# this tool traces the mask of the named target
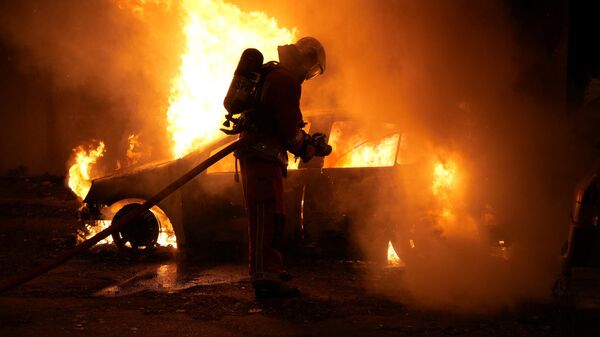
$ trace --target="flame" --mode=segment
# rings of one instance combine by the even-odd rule
[[[450,219],[453,217],[454,211],[453,199],[456,186],[456,165],[454,161],[450,160],[443,163],[439,162],[434,165],[433,178],[432,186],[431,187],[433,195],[437,197],[440,207],[439,215],[445,219]]]
[[[399,257],[396,252],[391,242],[391,241],[388,242],[387,257],[387,264],[391,266],[402,266],[403,262]]]
[[[76,156],[70,161],[74,162],[70,167],[68,171],[68,179],[67,183],[70,188],[79,198],[83,200],[91,188],[91,171],[101,156],[103,158],[106,148],[104,141],[99,141],[97,146],[92,145],[88,145],[88,150],[82,145],[77,146],[74,150]],[[139,139],[139,135],[132,134],[128,138],[128,145],[126,153],[127,165],[133,165],[138,163],[142,156],[142,144]],[[121,163],[117,159],[116,166],[117,170],[121,168]]]
[[[463,172],[458,171],[457,155],[444,160],[436,162],[433,167],[433,177],[431,190],[436,202],[433,213],[435,221],[436,227],[441,230],[443,235],[449,235],[472,239],[477,238],[478,234],[477,223],[464,205],[464,196],[462,192],[464,181]]]
[[[150,210],[156,217],[158,219],[160,227],[159,234],[157,240],[157,245],[165,247],[170,246],[174,248],[177,248],[176,236],[171,222],[165,212],[157,206],[153,206]],[[77,239],[78,243],[82,242],[94,236],[111,225],[111,220],[91,220],[93,221],[86,222],[83,229],[78,230],[77,235]],[[125,199],[104,208],[101,212],[105,218],[111,218],[122,208],[126,205],[132,203],[143,203],[145,200],[135,199]],[[112,236],[108,236],[97,244],[111,244],[114,242]]]
[[[91,184],[91,179],[90,175],[93,165],[96,164],[97,160],[104,155],[105,149],[105,145],[101,140],[95,149],[93,145],[89,145],[87,150],[81,145],[72,150],[75,152],[74,163],[70,166],[69,171],[68,185],[73,192],[81,199],[83,200],[89,191]]]
[[[157,239],[157,244],[160,246],[177,248],[177,242],[176,237],[173,226],[171,222],[166,213],[156,206],[155,206],[151,208],[151,210],[159,221],[160,225],[160,230],[159,235]]]
[[[265,61],[277,59],[276,46],[291,43],[295,37],[296,29],[280,28],[276,20],[261,12],[243,12],[237,6],[218,0],[183,0],[182,7],[185,12],[183,27],[187,42],[186,51],[181,58],[181,66],[172,86],[169,100],[170,104],[167,114],[168,124],[167,129],[173,143],[172,152],[175,157],[180,157],[192,151],[203,147],[210,142],[223,136],[219,130],[225,113],[222,103],[238,61],[243,50],[250,47],[259,49],[265,55]]]
[[[138,18],[143,19],[146,14],[158,11],[167,12],[173,9],[180,10],[182,31],[186,40],[184,53],[180,56],[181,62],[178,73],[173,77],[169,99],[169,107],[167,111],[167,129],[172,145],[171,151],[174,158],[179,158],[223,136],[219,130],[225,113],[222,103],[243,50],[247,48],[257,48],[263,53],[265,61],[277,59],[277,46],[291,43],[296,38],[297,30],[280,27],[275,19],[260,11],[244,12],[236,5],[220,0],[181,0],[175,5],[173,0],[111,0],[119,9],[128,11]]]
[[[299,158],[295,158],[295,156],[290,154],[288,154],[288,164],[287,169],[292,170],[297,170],[301,161],[301,159]]]
[[[109,220],[93,220],[84,223],[84,227],[77,230],[77,242],[78,244],[94,236],[103,230],[109,227],[112,221]],[[97,245],[108,244],[112,244],[113,240],[112,236],[109,236],[104,239],[98,242]]]
[[[365,134],[357,133],[353,124],[345,122],[336,122],[332,127],[329,138],[329,143],[332,147],[332,153],[324,159],[324,168],[341,167],[378,167],[393,166],[395,162],[396,153],[398,149],[399,133],[395,133],[376,142],[372,141]]]
[[[137,164],[142,157],[142,153],[141,148],[142,144],[139,139],[139,135],[132,134],[128,138],[128,146],[126,154],[127,158],[127,162],[128,166]]]

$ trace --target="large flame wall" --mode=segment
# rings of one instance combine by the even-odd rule
[[[168,130],[172,140],[172,152],[175,157],[180,157],[222,136],[219,130],[225,113],[222,102],[231,81],[231,77],[243,50],[247,48],[257,48],[262,52],[266,60],[277,60],[277,46],[292,43],[295,36],[295,29],[288,29],[279,26],[276,20],[259,11],[245,12],[234,5],[220,0],[185,0],[182,5],[183,9],[183,27],[186,39],[186,51],[181,57],[181,65],[171,90],[168,113]]]

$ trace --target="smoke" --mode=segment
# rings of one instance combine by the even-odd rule
[[[572,133],[572,119],[564,110],[564,69],[566,48],[563,22],[557,17],[541,43],[516,16],[517,2],[459,0],[455,1],[338,1],[268,2],[260,8],[277,17],[283,25],[299,27],[300,35],[316,36],[325,44],[328,60],[325,75],[308,82],[303,87],[303,105],[305,109],[335,107],[344,109],[364,124],[370,133],[376,134],[384,123],[395,123],[405,129],[409,141],[421,145],[421,171],[403,174],[408,177],[427,176],[433,161],[458,160],[458,171],[463,177],[456,213],[459,228],[475,228],[478,235],[422,234],[423,255],[402,276],[383,287],[385,293],[396,295],[405,288],[421,306],[456,307],[468,310],[487,310],[513,304],[520,300],[548,296],[557,270],[560,244],[565,238],[573,186],[585,169],[584,151]],[[372,258],[388,245],[379,228],[392,222],[398,222],[398,241],[413,238],[405,228],[426,226],[419,218],[423,213],[422,207],[431,202],[430,187],[404,182],[401,193],[407,200],[390,200],[388,189],[383,188],[375,207],[368,207],[356,217],[365,221],[355,229],[354,238]],[[487,207],[493,209],[496,222],[512,245],[508,261],[493,256],[492,237],[481,215]],[[250,2],[241,2],[248,9],[260,9]],[[408,247],[402,246],[397,249],[406,256]]]
[[[45,92],[33,93],[29,99],[45,99],[48,103],[44,110],[37,107],[8,107],[13,110],[32,109],[36,119],[48,119],[46,137],[30,127],[21,127],[21,134],[32,134],[33,142],[22,147],[22,151],[33,157],[37,156],[36,144],[51,141],[54,146],[48,150],[52,155],[44,170],[58,173],[63,169],[72,148],[80,144],[98,140],[106,140],[108,149],[106,161],[113,165],[119,159],[124,162],[128,137],[135,133],[147,148],[152,148],[154,155],[163,157],[169,152],[165,131],[165,114],[171,79],[176,72],[183,44],[176,3],[156,2],[138,8],[135,1],[105,1],[101,0],[83,1],[68,0],[64,1],[33,1],[3,2],[0,6],[0,37],[18,61],[18,71],[34,84],[43,73]],[[45,168],[33,167],[32,174]],[[115,170],[111,165],[105,172]]]

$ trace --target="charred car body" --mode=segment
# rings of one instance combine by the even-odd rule
[[[357,136],[358,125],[341,112],[322,111],[305,116],[311,132],[320,132],[328,136],[329,143],[334,146],[334,155],[324,158],[315,158],[308,163],[296,162],[297,168],[290,169],[284,182],[286,211],[287,215],[285,237],[290,253],[307,253],[333,257],[349,257],[379,259],[385,259],[388,239],[403,251],[409,244],[407,233],[413,219],[407,209],[417,207],[414,200],[425,200],[413,194],[419,190],[426,194],[428,189],[425,171],[416,160],[408,161],[404,152],[402,132],[393,125],[385,125],[380,133],[366,140]],[[247,225],[241,186],[237,183],[233,154],[204,172],[160,203],[157,208],[135,223],[113,236],[118,246],[135,250],[142,250],[154,246],[158,235],[172,226],[179,248],[213,256],[243,257],[245,253]],[[84,201],[86,209],[82,217],[86,221],[109,220],[128,211],[126,204],[145,200],[212,154],[235,140],[237,136],[228,136],[201,150],[176,160],[139,166],[128,171],[94,180]],[[381,147],[383,143],[386,149],[378,149],[379,157],[375,163],[364,158],[364,147]],[[412,188],[408,193],[408,186],[422,186],[421,190]]]

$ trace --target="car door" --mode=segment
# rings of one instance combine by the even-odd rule
[[[387,242],[373,242],[390,236],[391,224],[401,210],[404,191],[401,187],[401,172],[396,164],[396,160],[401,134],[399,130],[390,125],[376,134],[369,134],[355,121],[335,115],[326,125],[329,143],[334,149],[331,155],[317,163],[320,167],[310,167],[304,172],[303,183],[303,232],[306,239],[314,245],[321,254],[334,257],[372,257],[372,253],[363,248],[372,246],[376,247],[375,251],[379,252],[378,246],[386,247]]]

